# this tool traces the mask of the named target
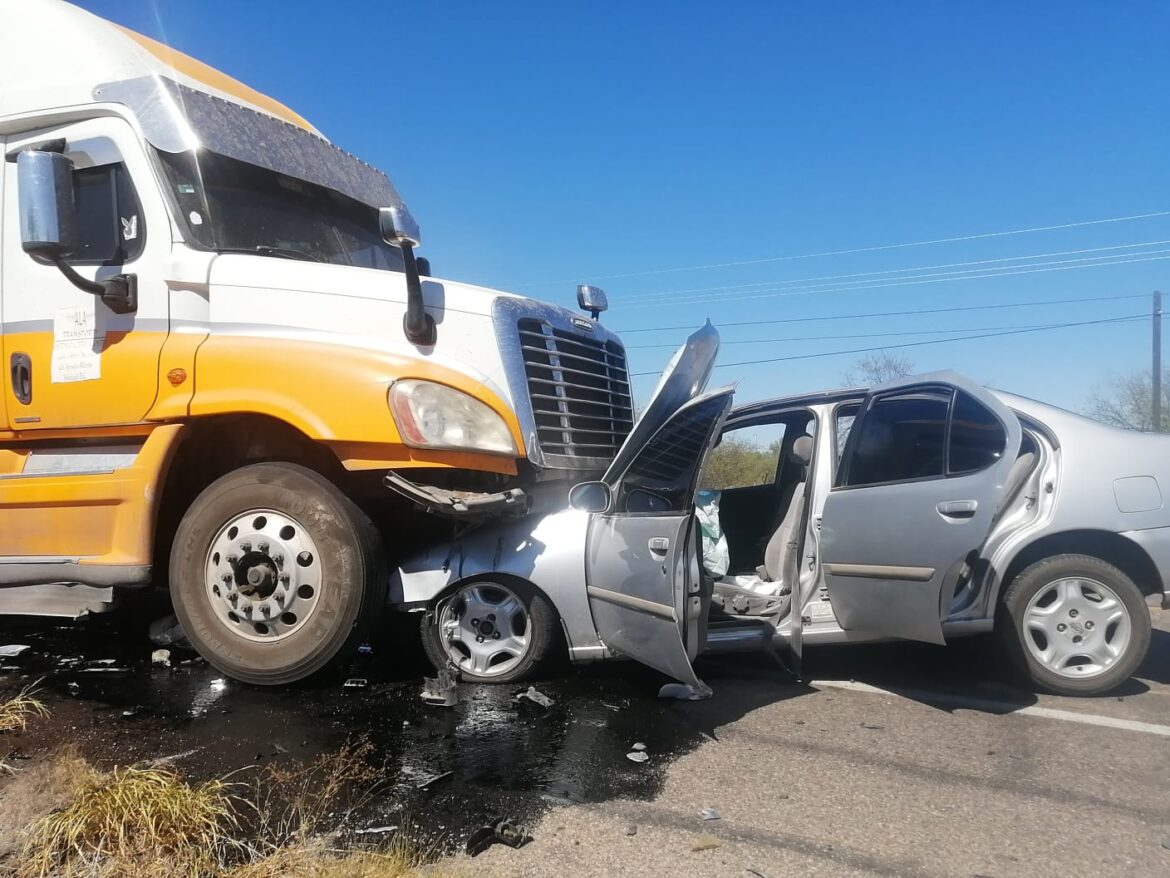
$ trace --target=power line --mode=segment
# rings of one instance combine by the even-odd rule
[[[717,363],[714,368],[724,368],[757,365],[851,354],[855,354],[981,339],[1085,326],[1141,321],[1148,319],[1147,313],[1131,316],[1078,322],[1051,324],[1042,326],[976,334],[953,338],[939,339],[843,350],[725,363]],[[659,374],[654,371],[632,373],[633,377]]]
[[[686,299],[676,299],[669,301],[670,305],[685,305],[716,301],[721,302],[802,296],[826,293],[840,293],[928,284],[988,279],[1021,275],[1114,266],[1142,262],[1168,260],[1170,256],[1162,255],[1149,255],[1170,253],[1168,249],[1122,254],[1128,258],[1111,258],[1107,261],[1091,262],[1087,259],[1058,260],[1048,264],[1056,267],[1043,267],[1027,266],[1012,270],[1002,269],[985,269],[983,273],[967,272],[945,273],[943,277],[934,277],[930,275],[895,280],[885,283],[853,285],[824,285],[802,289],[778,291],[761,291],[757,294],[719,297],[703,296]],[[633,309],[666,305],[666,301],[653,303],[635,303],[629,306]]]
[[[1051,225],[964,235],[945,238],[826,251],[702,265],[696,265],[603,275],[593,275],[592,280],[604,280],[633,277],[637,277],[773,263],[824,257],[857,254],[1018,235],[1156,218],[1170,216],[1170,210]],[[566,283],[576,283],[577,279],[521,283],[514,286],[536,286]]]
[[[904,330],[888,332],[826,335],[808,335],[754,339],[720,340],[720,346],[752,344],[768,344],[776,342],[795,342],[913,336],[920,335],[938,335],[970,332],[993,331],[1015,329],[1046,329],[1050,324],[1026,324],[1028,325],[971,327],[917,330]],[[671,349],[679,347],[677,342],[627,346],[627,350],[648,349]]]
[[[852,314],[728,322],[715,324],[717,328],[724,328],[814,322],[838,320],[951,313],[1080,303],[1145,299],[1149,294],[1121,295],[1041,300],[982,305],[958,306],[943,308],[906,310]],[[672,331],[691,331],[696,328],[693,323],[684,325],[634,328],[617,330],[624,335],[645,332]]]
[[[1061,256],[1068,256],[1170,244],[1169,239],[1081,249],[931,265],[794,279],[781,279],[741,284],[657,291],[642,295],[635,294],[628,300],[639,303],[661,299],[672,299],[681,294],[726,291],[740,291],[765,292],[771,289],[781,289],[787,285],[833,281],[847,282],[852,279],[931,271],[937,269],[953,268],[1030,260]],[[1113,256],[1100,258],[1119,258],[1130,254],[1116,254]],[[623,294],[622,300],[627,302],[627,294]]]

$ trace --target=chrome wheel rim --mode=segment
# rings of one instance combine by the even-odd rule
[[[219,621],[234,634],[250,641],[273,642],[283,640],[304,627],[317,609],[322,578],[322,559],[312,536],[296,519],[270,509],[255,509],[241,513],[225,523],[211,542],[205,561],[205,587],[207,597]]]
[[[1037,592],[1028,603],[1023,616],[1023,638],[1030,655],[1050,671],[1068,679],[1088,679],[1104,673],[1126,654],[1132,635],[1132,625],[1128,609],[1114,590],[1099,581],[1082,577],[1069,577],[1053,581]]]
[[[440,643],[445,654],[458,669],[482,677],[496,677],[508,673],[527,655],[530,647],[530,618],[524,602],[508,587],[495,583],[480,582],[462,586],[440,606],[437,623]]]

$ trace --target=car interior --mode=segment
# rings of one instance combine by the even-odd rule
[[[705,487],[719,491],[717,516],[727,546],[727,571],[712,579],[712,619],[756,617],[777,621],[790,610],[792,593],[791,582],[797,571],[805,507],[805,487],[814,446],[812,434],[815,422],[810,411],[802,409],[771,416],[767,422],[767,436],[783,433],[763,448],[744,447],[744,439],[734,446],[734,451],[752,456],[747,463],[768,466],[763,479],[749,464],[722,478],[706,468]],[[712,455],[721,453],[717,445]]]

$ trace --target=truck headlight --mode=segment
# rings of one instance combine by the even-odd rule
[[[487,405],[465,393],[447,386],[423,380],[407,379],[392,384],[389,393],[389,405],[400,434],[407,445],[424,448],[457,449],[481,452],[516,455],[517,449],[510,431],[502,417]]]

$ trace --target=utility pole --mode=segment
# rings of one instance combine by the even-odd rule
[[[1153,296],[1152,326],[1153,334],[1152,367],[1152,429],[1156,432],[1160,432],[1162,423],[1162,393],[1161,389],[1162,375],[1161,356],[1162,352],[1161,329],[1162,310],[1161,295],[1160,291],[1154,291]]]

